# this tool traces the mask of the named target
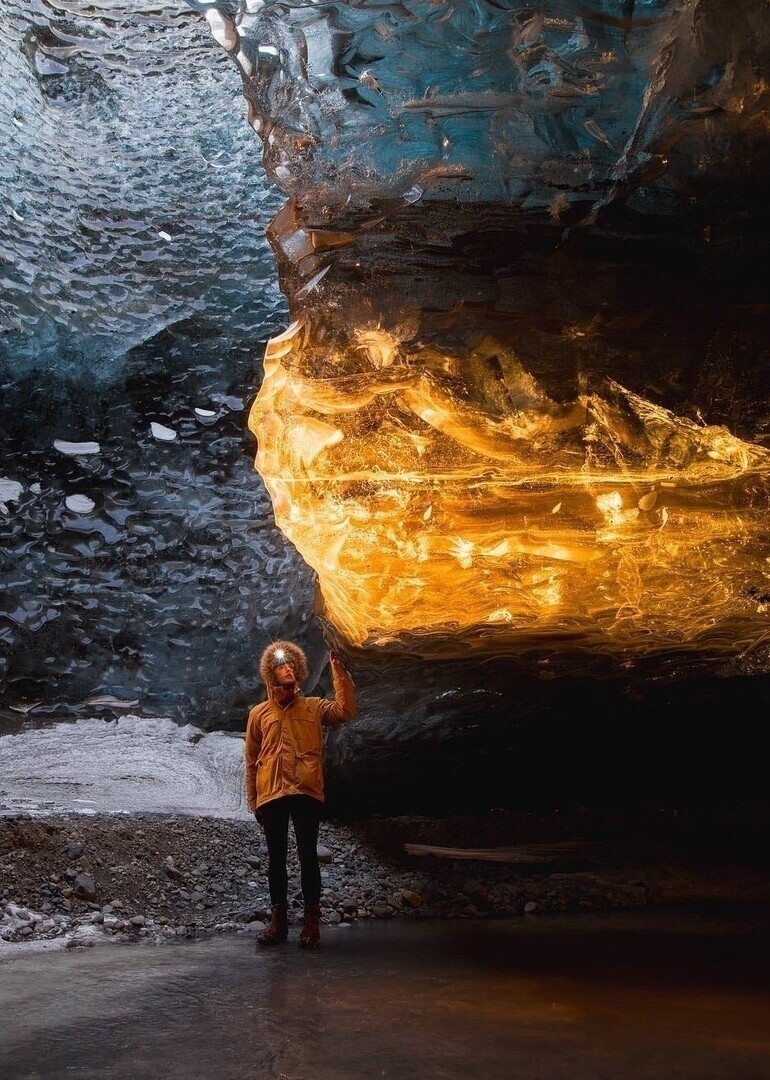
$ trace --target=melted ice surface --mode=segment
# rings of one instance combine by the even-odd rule
[[[147,719],[130,715],[111,721],[89,719],[0,737],[0,776],[4,777],[0,795],[0,812],[21,810],[38,815],[57,812],[98,813],[163,812],[230,818],[250,817],[243,794],[242,763],[242,741],[239,736],[216,733],[207,734],[191,725],[181,726],[166,718]]]

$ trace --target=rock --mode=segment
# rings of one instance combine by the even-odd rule
[[[326,864],[332,863],[333,859],[333,853],[329,848],[321,844],[318,844],[317,851],[319,863]]]
[[[97,939],[134,943],[146,940],[162,943],[178,936],[188,938],[214,933],[253,933],[270,918],[267,879],[263,856],[254,852],[252,821],[132,815],[128,818],[51,818],[43,830],[33,821],[26,827],[37,835],[8,835],[0,818],[0,869],[8,867],[1,891],[8,898],[0,907],[0,938],[14,942],[65,936],[87,925]],[[663,887],[637,865],[625,871],[604,863],[601,873],[564,873],[528,868],[524,877],[516,866],[494,861],[482,866],[437,859],[428,872],[417,874],[411,860],[359,844],[356,828],[322,821],[319,846],[329,854],[322,868],[322,919],[330,925],[341,926],[373,918],[517,918],[537,912],[621,909],[671,898],[672,869],[667,866]],[[83,900],[73,889],[79,874],[64,876],[61,856],[75,831],[98,870],[99,893],[118,899],[102,904]],[[302,906],[297,855],[290,844],[289,863],[293,925],[298,927]],[[166,866],[190,884],[185,889],[168,876]],[[692,873],[687,880],[688,896],[692,896]],[[13,882],[12,896],[4,882]],[[75,903],[64,900],[68,891]],[[32,933],[20,934],[25,925]]]
[[[92,901],[96,898],[96,888],[94,880],[90,875],[83,873],[79,873],[74,880],[73,885],[74,895],[80,899]]]
[[[480,910],[490,910],[493,906],[492,898],[488,889],[481,883],[477,881],[471,881],[463,886],[462,893]]]
[[[69,858],[74,860],[80,857],[84,850],[84,844],[78,841],[70,841],[66,847],[66,853]]]

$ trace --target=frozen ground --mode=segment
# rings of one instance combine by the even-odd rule
[[[223,733],[206,733],[190,725],[181,727],[166,717],[149,719],[128,715],[115,720],[88,719],[0,737],[0,813],[24,811],[34,814],[71,812],[94,813],[178,813],[225,818],[250,818],[243,794],[241,736]]]

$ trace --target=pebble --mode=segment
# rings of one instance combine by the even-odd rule
[[[85,825],[51,851],[59,853],[42,872],[18,873],[31,859],[30,849],[19,841],[3,852],[4,866],[13,871],[0,885],[0,940],[8,943],[60,939],[62,943],[91,944],[107,941],[157,943],[224,933],[255,934],[270,918],[263,833],[249,822],[228,823],[218,819],[153,820],[143,817],[127,841],[109,846],[111,825],[105,823],[89,834]],[[521,872],[515,865],[492,862],[481,864],[431,858],[416,866],[413,858],[391,858],[361,842],[354,829],[322,821],[319,846],[323,885],[322,922],[342,928],[363,919],[510,918],[541,913],[637,907],[654,901],[653,890],[640,879],[612,881],[590,873]],[[298,926],[302,911],[298,861],[290,844],[290,923]],[[110,855],[100,856],[99,845],[104,844]],[[78,870],[67,864],[78,860]]]

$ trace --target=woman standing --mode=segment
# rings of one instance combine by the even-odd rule
[[[301,687],[309,675],[306,654],[291,641],[271,642],[261,657],[259,671],[267,692],[267,700],[253,707],[248,716],[245,743],[245,780],[248,805],[264,828],[268,854],[268,877],[272,914],[270,925],[257,939],[259,946],[272,946],[288,940],[288,822],[292,821],[299,861],[304,908],[304,918],[299,940],[300,947],[310,949],[320,945],[320,911],[321,879],[317,848],[321,806],[324,802],[323,749],[323,728],[351,721],[356,711],[353,681],[334,651],[329,653],[334,698],[303,696]]]

